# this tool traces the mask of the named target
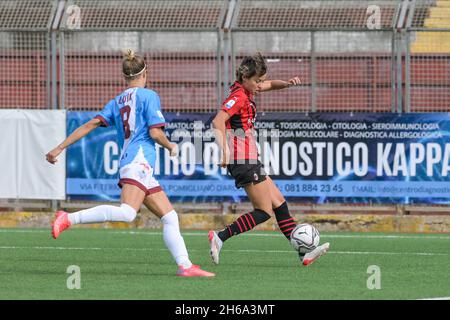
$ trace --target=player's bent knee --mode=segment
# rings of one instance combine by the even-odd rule
[[[175,210],[171,210],[171,211],[163,215],[161,218],[162,223],[166,225],[167,224],[177,225],[179,224],[179,220],[177,212]]]
[[[124,203],[119,207],[121,207],[123,214],[123,218],[124,222],[133,222],[136,217],[137,213],[135,209],[128,205]]]

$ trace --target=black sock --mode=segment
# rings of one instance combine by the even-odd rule
[[[231,224],[227,226],[222,230],[218,233],[218,237],[223,241],[225,241],[232,236],[248,231],[252,229],[257,225],[268,220],[270,217],[270,215],[264,211],[259,209],[255,209],[254,211],[242,215]]]
[[[290,215],[288,207],[286,200],[282,205],[277,208],[274,209],[275,216],[279,227],[281,231],[285,236],[289,241],[292,230],[296,227],[296,223],[291,215]]]

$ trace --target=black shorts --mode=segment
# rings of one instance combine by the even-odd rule
[[[266,180],[266,172],[265,172],[262,164],[258,160],[257,163],[251,164],[247,163],[239,164],[231,164],[227,165],[228,172],[235,180],[235,184],[236,188],[241,188],[250,183],[257,184]]]

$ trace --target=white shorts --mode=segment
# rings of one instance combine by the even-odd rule
[[[119,181],[118,185],[122,188],[123,184],[129,184],[134,185],[138,187],[146,193],[147,195],[161,191],[163,191],[158,181],[153,177],[154,169],[146,161],[144,162],[133,162],[119,169]]]

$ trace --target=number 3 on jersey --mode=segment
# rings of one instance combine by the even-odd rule
[[[124,107],[120,109],[120,112],[123,123],[124,131],[124,138],[127,139],[130,137],[131,133],[129,123],[129,118],[131,111],[131,110],[130,106],[126,105]]]

